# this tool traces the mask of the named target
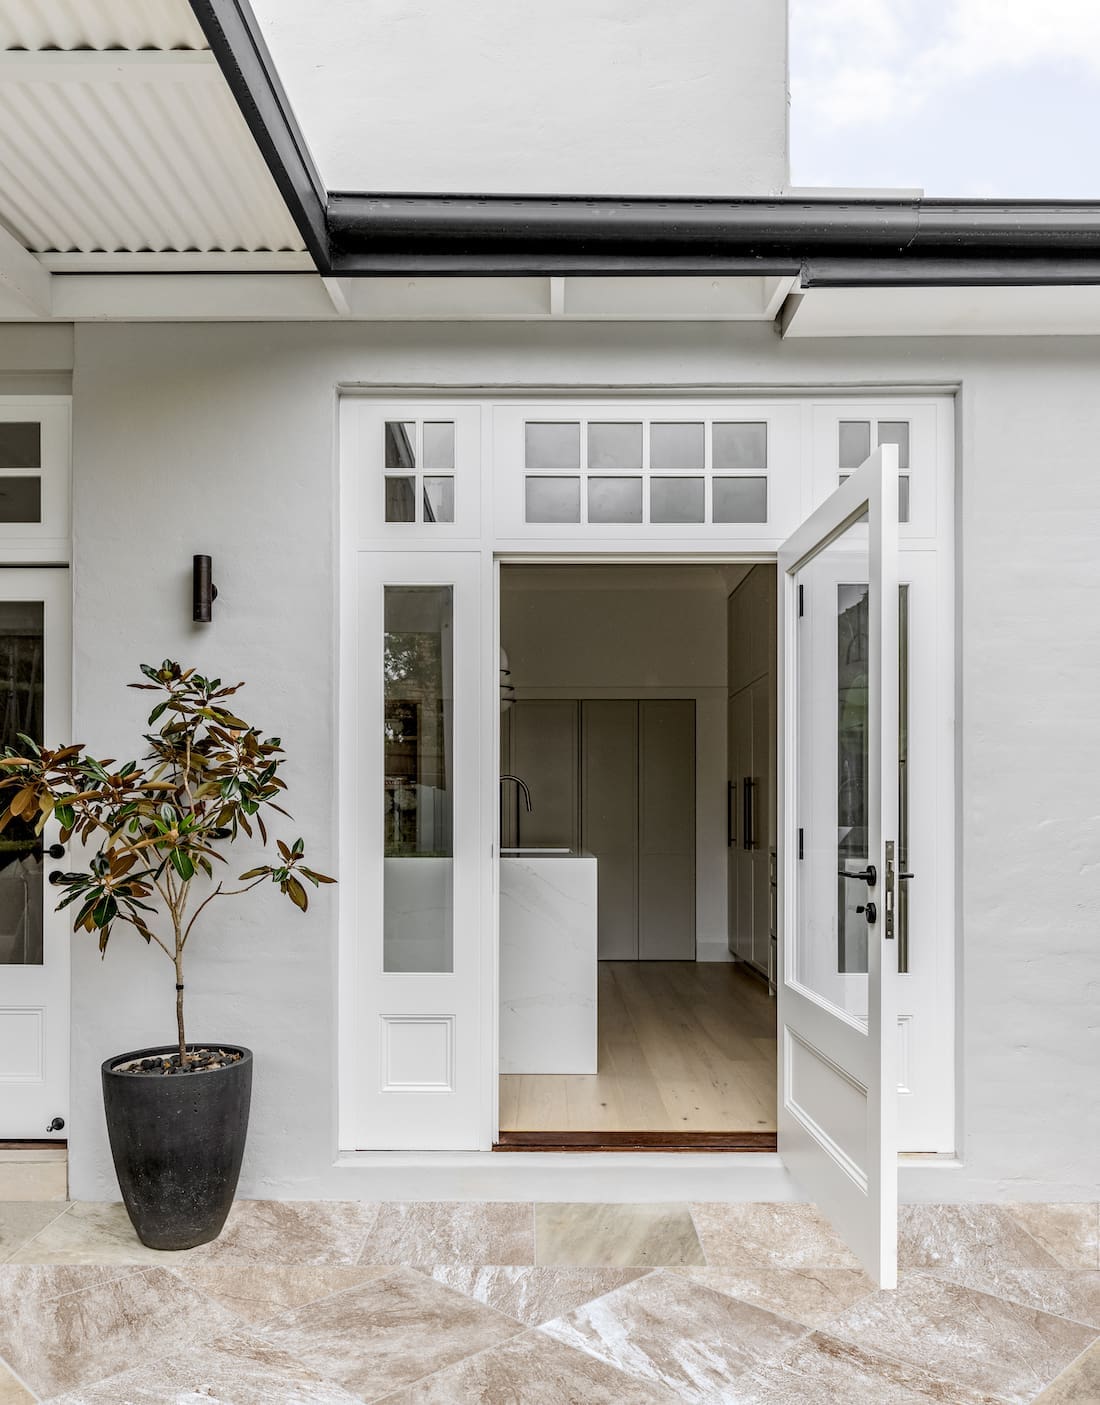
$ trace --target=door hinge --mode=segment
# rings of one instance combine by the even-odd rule
[[[799,583],[798,588],[798,616],[801,618],[804,614],[804,587],[802,583]]]
[[[804,830],[800,827],[798,830],[798,860],[804,860]]]

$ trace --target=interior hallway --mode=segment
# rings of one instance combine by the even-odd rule
[[[578,1132],[774,1132],[776,1128],[776,1060],[775,1007],[763,983],[733,963],[604,962],[599,967],[598,1075],[592,1076],[503,1075],[500,1080],[500,1130]]]

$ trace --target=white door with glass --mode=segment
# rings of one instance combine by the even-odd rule
[[[359,552],[354,612],[356,720],[352,762],[345,775],[345,813],[355,812],[354,907],[347,915],[354,973],[345,1006],[354,1041],[351,1116],[340,1142],[355,1149],[470,1150],[478,1147],[482,1093],[480,993],[483,924],[490,919],[488,850],[481,842],[481,744],[480,691],[482,558],[479,552]]]
[[[71,928],[65,914],[55,912],[56,891],[49,886],[48,874],[64,862],[55,823],[37,835],[33,823],[14,818],[0,834],[0,1139],[41,1140],[48,1135],[64,1138],[68,1112],[69,986]],[[58,747],[71,739],[71,606],[69,569],[0,569],[0,745],[26,750],[20,735]]]
[[[881,447],[793,533],[779,553],[783,725],[782,970],[778,987],[779,1059],[779,1152],[803,1191],[820,1207],[880,1286],[896,1283],[897,1181],[897,964],[895,930],[898,746],[898,472],[896,447]]]

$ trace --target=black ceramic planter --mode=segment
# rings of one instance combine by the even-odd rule
[[[177,1045],[147,1048],[111,1058],[101,1065],[107,1127],[117,1176],[125,1205],[141,1241],[150,1248],[178,1251],[208,1242],[219,1235],[234,1198],[245,1146],[251,1092],[252,1052],[231,1044],[188,1044],[190,1050],[217,1048],[242,1054],[241,1060],[224,1068],[184,1075],[133,1075],[113,1071],[131,1060],[176,1053]]]

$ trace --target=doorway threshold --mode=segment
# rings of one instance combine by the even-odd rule
[[[643,1151],[674,1152],[749,1152],[774,1153],[777,1149],[777,1133],[752,1131],[740,1132],[610,1131],[539,1131],[501,1131],[492,1149],[496,1152],[637,1152]]]

